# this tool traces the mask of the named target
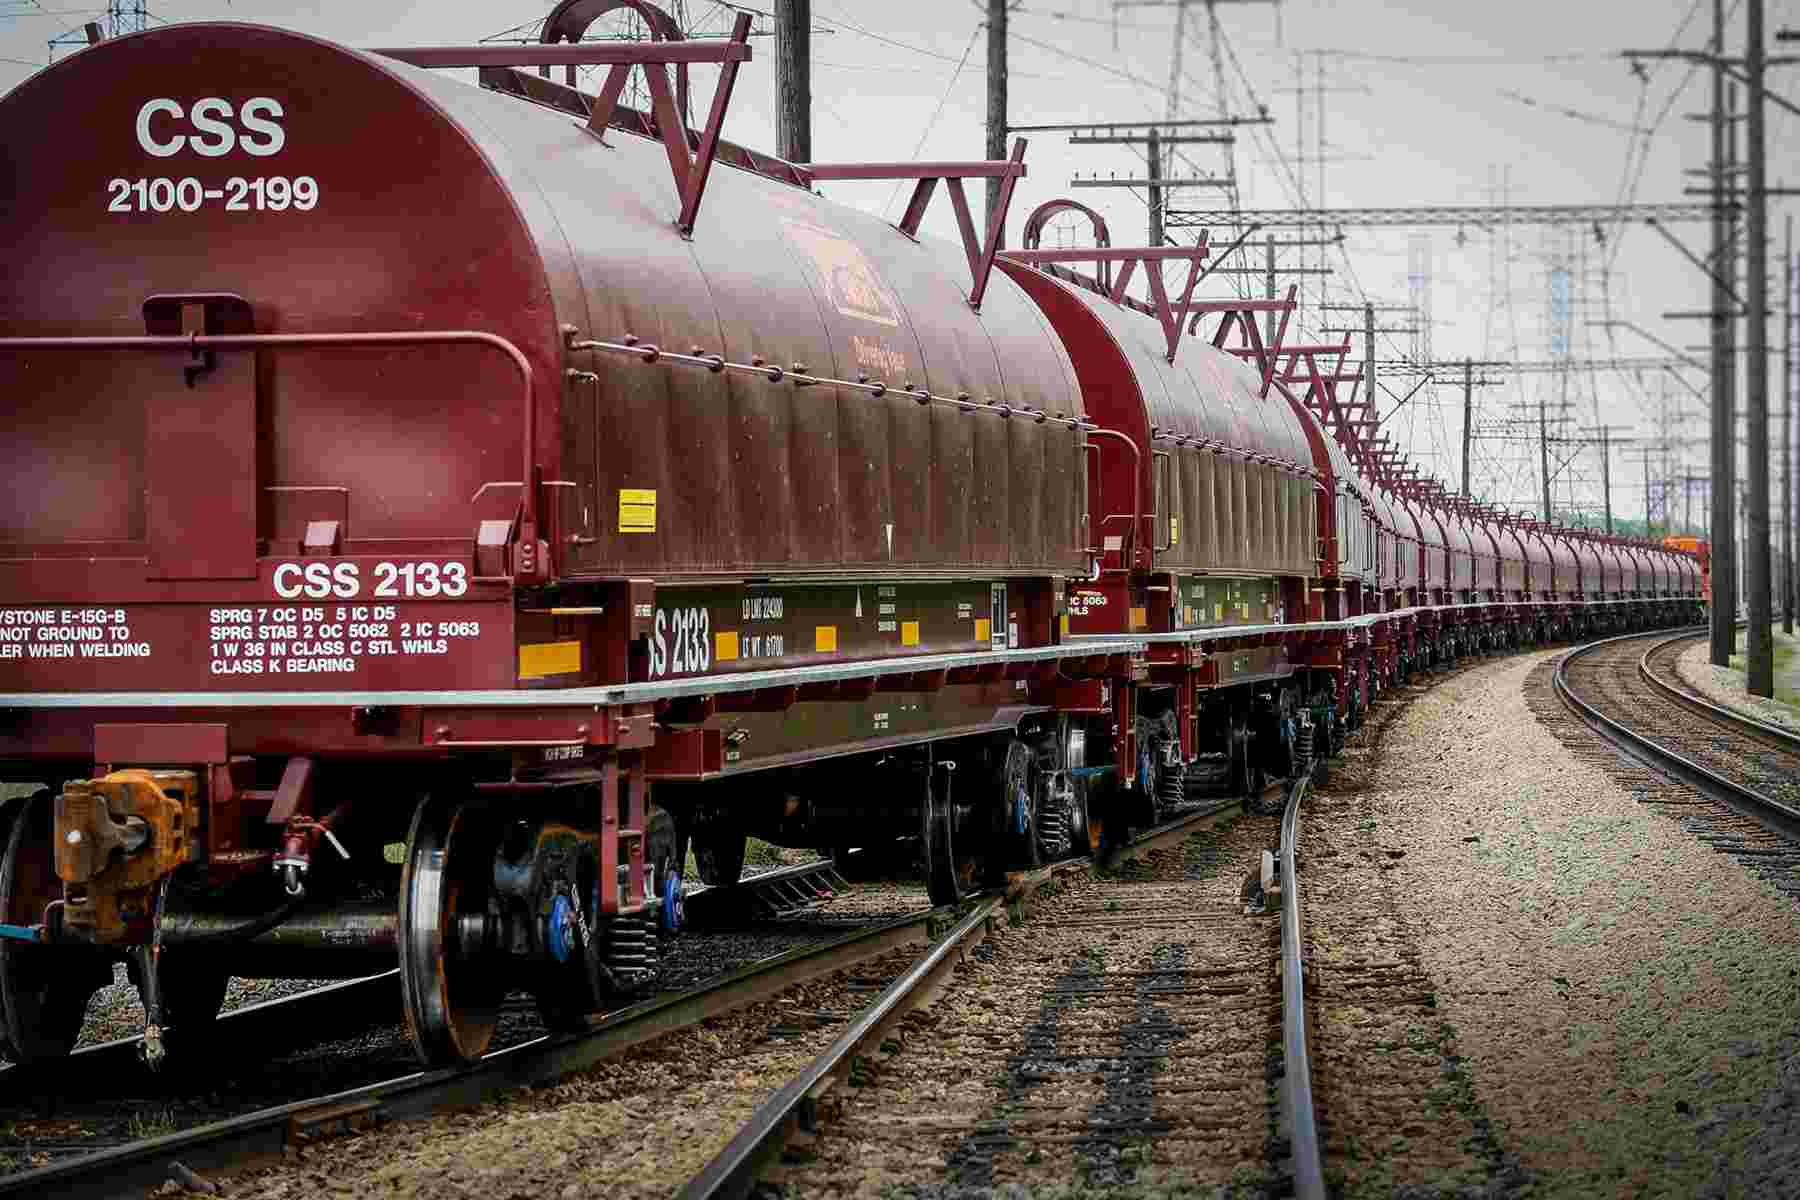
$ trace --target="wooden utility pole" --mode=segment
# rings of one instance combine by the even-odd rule
[[[1164,244],[1164,222],[1163,218],[1164,192],[1160,184],[1153,182],[1149,188],[1148,245],[1158,248]],[[1164,176],[1162,148],[1159,130],[1152,125],[1147,136],[1148,178],[1155,182]]]
[[[1272,234],[1265,237],[1265,299],[1276,300],[1275,240]],[[1276,312],[1270,311],[1264,316],[1264,345],[1269,346],[1275,343]]]
[[[1746,288],[1748,304],[1747,457],[1747,552],[1748,630],[1746,650],[1747,690],[1750,695],[1773,698],[1772,582],[1769,519],[1767,268],[1767,228],[1765,106],[1764,0],[1747,0],[1746,74],[1749,86],[1747,115],[1748,197]]]
[[[1724,0],[1714,0],[1712,174],[1714,283],[1711,292],[1712,395],[1711,454],[1711,516],[1712,600],[1710,616],[1710,661],[1714,666],[1727,667],[1735,646],[1736,580],[1736,549],[1734,523],[1735,479],[1735,408],[1731,308],[1733,303],[1728,285],[1735,252],[1731,249],[1728,188],[1732,181],[1730,147],[1736,145],[1730,111],[1735,90],[1725,83]]]
[[[1610,537],[1615,532],[1611,491],[1610,465],[1612,448],[1615,443],[1611,426],[1602,425],[1594,427],[1585,427],[1581,432],[1597,435],[1601,451],[1603,499],[1606,532]],[[1646,533],[1649,525],[1649,461],[1647,456],[1645,461],[1646,481]],[[1622,442],[1635,442],[1635,438],[1615,439]]]
[[[810,0],[775,0],[776,82],[778,124],[777,137],[777,154],[788,162],[807,163],[814,161],[811,138],[810,37]],[[1003,146],[1001,153],[989,157],[1006,157]]]
[[[987,90],[986,158],[992,162],[1008,158],[1008,109],[1007,46],[1008,0],[988,0],[987,41]],[[991,178],[987,181],[986,198],[987,223],[991,225],[998,206],[1001,179]],[[1004,229],[998,243],[1004,246]]]
[[[1794,633],[1795,625],[1795,392],[1800,392],[1800,380],[1795,379],[1795,290],[1800,287],[1800,270],[1795,263],[1795,219],[1790,211],[1787,215],[1787,236],[1782,245],[1782,261],[1787,267],[1787,285],[1782,292],[1782,420],[1782,561],[1788,565],[1782,574],[1782,633]]]

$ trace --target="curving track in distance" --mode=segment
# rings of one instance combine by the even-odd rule
[[[1565,706],[1599,735],[1635,759],[1699,792],[1712,807],[1699,806],[1683,817],[1697,835],[1736,856],[1756,859],[1758,868],[1776,867],[1800,875],[1800,738],[1705,701],[1674,680],[1668,668],[1674,653],[1695,634],[1688,630],[1672,637],[1664,632],[1610,638],[1571,650],[1555,667],[1554,690]],[[1666,795],[1644,797],[1655,804],[1695,806],[1690,794],[1686,801]]]

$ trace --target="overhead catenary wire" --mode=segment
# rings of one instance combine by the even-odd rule
[[[986,22],[977,23],[949,81],[946,86],[910,157],[915,161],[921,157],[925,144],[942,114],[951,93],[960,78],[973,48],[986,28]],[[907,181],[901,180],[896,182],[888,200],[883,207],[884,215],[890,212],[902,193]]]

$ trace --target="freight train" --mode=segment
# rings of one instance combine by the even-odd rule
[[[936,900],[951,903],[1004,869],[1094,848],[1123,827],[1312,769],[1395,681],[1473,653],[1697,617],[1700,587],[1693,558],[1649,544],[1565,530],[1472,504],[1424,481],[1373,436],[1372,408],[1340,345],[1288,341],[1293,300],[1198,299],[1208,247],[1114,248],[1099,218],[1068,200],[1039,207],[1014,250],[1000,245],[1024,150],[998,162],[795,164],[723,140],[720,127],[748,49],[746,16],[726,40],[688,40],[648,4],[652,42],[581,42],[611,0],[570,0],[548,18],[539,44],[359,51],[277,28],[181,24],[99,43],[45,69],[0,100],[9,267],[0,277],[0,384],[8,398],[0,527],[0,777],[15,786],[0,815],[0,1041],[15,1061],[67,1054],[92,994],[123,960],[145,997],[148,1054],[204,1035],[232,975],[325,978],[399,968],[409,1032],[422,1060],[460,1062],[483,1052],[507,992],[526,989],[559,1028],[653,979],[660,932],[679,924],[688,848],[708,884],[738,879],[747,835],[800,847],[910,846]],[[855,178],[907,181],[912,199],[898,224],[825,200],[819,185]],[[1094,247],[1043,250],[1038,234],[1055,215],[1093,218]],[[718,67],[705,121],[690,129],[689,65]],[[954,211],[960,243],[919,235],[934,200]],[[964,185],[992,181],[999,213],[979,229]],[[634,74],[652,99],[647,113],[618,103]],[[576,88],[576,65],[607,68],[598,95]]]

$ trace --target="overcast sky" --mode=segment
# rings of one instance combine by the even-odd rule
[[[1218,175],[1234,164],[1244,208],[1439,204],[1664,202],[1682,200],[1683,170],[1706,163],[1707,129],[1685,118],[1710,104],[1709,77],[1677,62],[1653,63],[1642,80],[1618,55],[1623,48],[1702,47],[1710,32],[1710,0],[1512,0],[1504,5],[1451,0],[1291,0],[1281,3],[1220,2],[1219,91],[1204,3],[1188,7],[1177,113],[1185,118],[1248,113],[1265,104],[1275,124],[1241,131],[1236,147],[1195,146],[1176,174]],[[1342,249],[1305,251],[1304,265],[1334,274],[1301,277],[1306,337],[1351,315],[1319,312],[1319,302],[1409,304],[1421,291],[1408,266],[1428,263],[1431,357],[1541,360],[1549,356],[1551,266],[1571,265],[1571,351],[1576,358],[1669,356],[1637,331],[1589,327],[1610,314],[1680,349],[1704,342],[1704,323],[1664,319],[1662,313],[1708,306],[1703,277],[1643,225],[1605,230],[1517,226],[1503,240],[1481,229],[1350,230]],[[979,157],[985,141],[985,5],[966,0],[814,0],[814,156],[819,160]],[[1011,122],[1138,121],[1166,115],[1176,14],[1174,6],[1091,0],[1026,0],[1011,14]],[[548,0],[289,2],[261,0],[151,0],[151,16],[166,22],[217,19],[277,24],[361,45],[474,41],[542,18]],[[1040,201],[1071,193],[1104,212],[1117,245],[1144,240],[1146,200],[1131,189],[1070,190],[1072,175],[1141,176],[1145,167],[1128,146],[1069,147],[1063,134],[1033,134],[1009,232]],[[1666,372],[1572,376],[1568,391],[1581,427],[1601,420],[1655,439],[1660,404],[1689,413],[1677,437],[1705,438],[1701,402]],[[1460,483],[1461,377],[1406,397],[1418,379],[1394,373],[1382,382],[1387,426],[1451,487]],[[48,58],[47,41],[105,10],[61,0],[0,0],[0,90],[13,86]],[[1483,436],[1476,440],[1475,487],[1501,500],[1536,506],[1536,444]],[[759,39],[735,93],[726,135],[759,148],[773,149],[773,43]],[[1477,390],[1478,432],[1492,434],[1513,405],[1562,398],[1559,376],[1496,376],[1502,383]],[[1770,184],[1800,185],[1800,120],[1771,108],[1768,130]],[[1643,515],[1643,469],[1635,447],[1619,447],[1613,461],[1616,512]],[[834,185],[831,195],[866,209],[899,213],[892,185]],[[1586,451],[1568,471],[1577,497],[1598,502],[1599,455]],[[1780,240],[1793,199],[1771,203],[1773,306],[1780,295]],[[724,29],[723,5],[689,0],[685,11],[701,33]],[[1377,357],[1402,359],[1426,348],[1411,332],[1382,336]],[[1768,29],[1800,26],[1800,0],[1766,0]],[[1771,70],[1772,88],[1800,103],[1800,67]],[[1728,48],[1742,52],[1743,7],[1729,0]],[[1707,226],[1684,223],[1673,232],[1704,252]],[[1217,191],[1189,190],[1176,203],[1213,208]],[[1381,313],[1384,326],[1415,326],[1408,312]],[[1318,163],[1321,103],[1327,162]],[[1704,472],[1703,443],[1685,453]],[[1777,360],[1770,404],[1781,403]],[[949,207],[933,217],[949,233]]]

